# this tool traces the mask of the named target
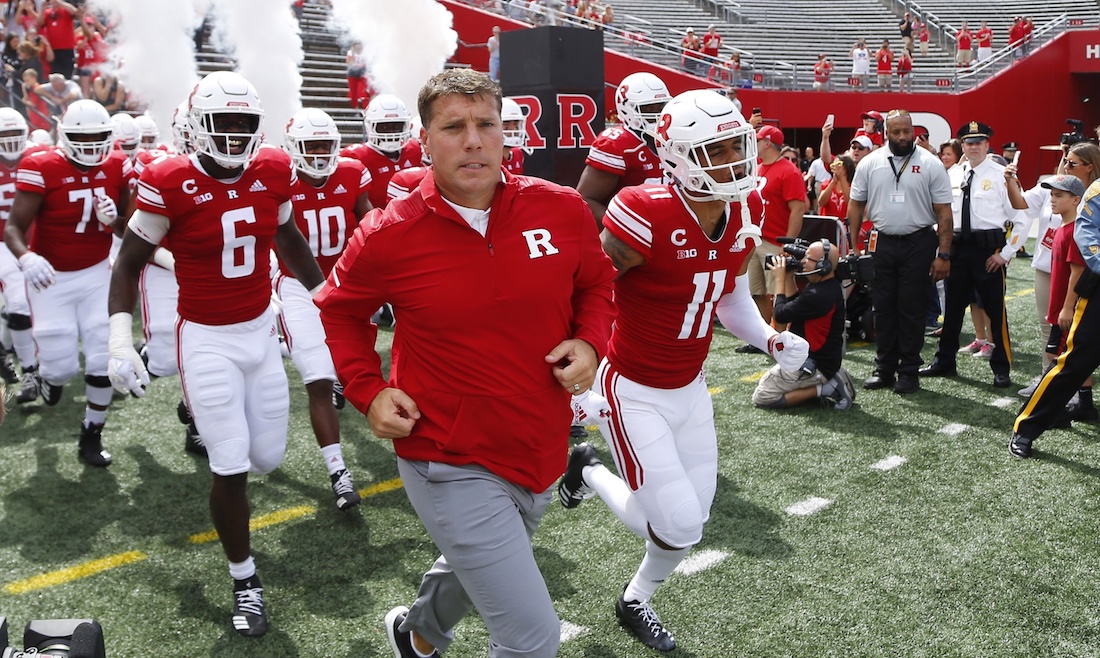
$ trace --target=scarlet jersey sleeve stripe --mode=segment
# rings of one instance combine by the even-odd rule
[[[397,184],[392,178],[387,187],[387,195],[390,200],[395,200],[403,198],[410,194],[410,190]]]
[[[606,168],[618,172],[626,173],[626,163],[624,158],[592,147],[589,152],[588,156],[588,160],[592,164],[603,165],[599,168]]]
[[[652,224],[647,220],[628,208],[615,197],[608,206],[604,219],[648,249],[652,247],[653,236],[652,231]]]
[[[40,172],[24,169],[20,169],[17,174],[17,183],[23,185],[36,187],[41,189],[45,189],[45,181],[43,176]]]
[[[138,199],[151,207],[161,209],[165,209],[165,204],[161,192],[144,181],[139,180],[138,185]]]
[[[370,170],[364,167],[362,173],[360,177],[359,186],[360,191],[366,191],[370,188],[372,180]]]

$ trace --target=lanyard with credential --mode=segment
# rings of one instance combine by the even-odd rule
[[[920,147],[913,146],[914,150],[910,152],[910,153],[902,165],[901,169],[899,171],[894,165],[892,156],[888,156],[887,159],[895,178],[895,190],[898,190],[900,185],[900,179],[902,175],[907,168],[912,157],[915,152],[915,149]]]

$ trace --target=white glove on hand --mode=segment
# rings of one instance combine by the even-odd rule
[[[174,256],[172,252],[162,247],[158,247],[154,252],[151,261],[162,268],[174,273],[175,269],[174,270],[175,265]]]
[[[38,291],[44,290],[55,282],[55,270],[47,259],[32,251],[26,251],[18,260],[20,268],[24,274],[24,278]]]
[[[109,350],[108,377],[116,390],[139,398],[145,396],[145,387],[149,385],[150,379],[144,363],[133,346],[132,327],[132,313],[113,313],[109,319],[110,327]]]
[[[803,365],[809,355],[809,344],[805,339],[789,331],[784,331],[773,336],[768,340],[768,351],[783,371],[795,372]]]
[[[116,203],[109,197],[105,195],[101,195],[96,197],[95,208],[95,213],[97,220],[106,226],[111,227],[118,218],[118,212]]]
[[[606,422],[610,419],[611,411],[607,399],[590,389],[578,395],[572,396],[571,405],[574,412],[574,424],[581,424]]]
[[[269,305],[269,309],[277,316],[282,314],[285,305],[275,292],[273,291],[270,298]]]

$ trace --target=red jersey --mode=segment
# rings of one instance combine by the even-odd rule
[[[112,230],[96,219],[94,210],[95,198],[102,195],[112,198],[121,212],[124,208],[132,171],[128,158],[114,151],[102,165],[82,170],[70,161],[60,147],[23,157],[17,175],[16,190],[41,195],[42,202],[34,221],[35,231],[29,248],[48,260],[57,271],[77,271],[99,263],[108,257],[112,239]]]
[[[45,15],[45,20],[39,31],[47,40],[54,50],[70,50],[75,48],[76,42],[74,16],[65,7],[57,6],[49,9],[44,9]]]
[[[778,237],[786,237],[790,215],[789,201],[794,200],[807,201],[807,190],[801,174],[797,166],[784,158],[779,158],[770,165],[759,163],[757,172],[758,178],[757,188],[763,199],[765,220],[762,229],[762,238],[774,244]]]
[[[882,133],[876,131],[871,133],[866,132],[863,128],[858,128],[855,134],[855,138],[861,135],[867,136],[876,146],[883,146],[883,137]]]
[[[408,169],[404,169],[395,173],[391,179],[387,187],[387,196],[389,202],[409,195],[420,183],[427,174],[428,167],[421,166]]]
[[[877,67],[877,74],[888,74],[892,72],[893,52],[885,49],[881,49],[876,53]]]
[[[0,236],[3,233],[15,193],[16,189],[16,177],[20,164],[19,160],[12,162],[0,157]]]
[[[1019,46],[1023,42],[1025,35],[1025,29],[1022,25],[1015,23],[1009,28],[1009,41],[1011,46]]]
[[[815,63],[814,70],[815,82],[825,83],[829,81],[832,68],[832,64],[826,60],[822,60]]]
[[[525,154],[523,150],[519,147],[511,147],[511,150],[506,150],[502,165],[505,170],[515,175],[523,175],[523,171]]]
[[[608,357],[613,366],[627,378],[643,385],[665,389],[683,387],[699,375],[710,346],[716,305],[721,296],[732,291],[745,259],[751,254],[751,249],[741,249],[736,242],[736,233],[740,223],[740,205],[735,202],[728,205],[727,224],[718,239],[712,239],[704,233],[675,185],[642,185],[623,189],[612,199],[602,222],[606,229],[645,258],[645,263],[630,269],[615,282],[616,318],[608,348]],[[763,204],[759,195],[753,192],[748,198],[750,214],[756,222],[763,221]]]
[[[387,190],[390,179],[399,170],[422,166],[422,152],[420,143],[414,139],[410,139],[402,147],[396,159],[391,158],[367,144],[363,143],[347,147],[340,152],[340,156],[357,159],[365,166],[371,177],[369,199],[374,208],[383,208],[388,204]]]
[[[100,33],[96,32],[90,41],[86,38],[81,38],[78,42],[76,48],[76,64],[78,68],[86,69],[102,63],[106,60],[106,43]]]
[[[969,51],[972,47],[972,34],[967,30],[962,30],[957,33],[957,42],[958,50],[963,51]]]
[[[568,449],[569,397],[543,359],[548,351],[567,337],[586,340],[601,356],[607,343],[614,312],[610,294],[614,269],[601,248],[591,211],[577,191],[532,177],[507,175],[494,194],[485,237],[472,228],[439,194],[431,170],[413,194],[369,213],[360,224],[321,292],[315,297],[327,335],[326,340],[348,401],[362,412],[388,383],[382,378],[380,358],[373,349],[378,331],[369,317],[384,301],[392,302],[397,318],[395,341],[402,349],[388,381],[416,400],[421,414],[408,437],[393,441],[394,450],[404,459],[481,465],[502,478],[533,491],[545,491],[564,471]],[[478,377],[469,376],[473,363],[478,363]]]
[[[351,233],[359,219],[354,211],[359,196],[369,191],[371,182],[370,175],[359,161],[347,158],[340,158],[336,169],[319,188],[299,177],[292,188],[292,199],[295,222],[310,246],[311,251],[324,275],[327,276],[344,250]],[[285,276],[294,277],[293,273],[280,260],[280,268]]]
[[[979,48],[992,48],[993,30],[987,27],[978,30],[975,36],[977,40]]]
[[[718,56],[722,41],[722,36],[716,33],[712,34],[706,33],[702,38],[702,50],[703,54],[716,59]]]
[[[906,75],[911,73],[913,60],[909,57],[902,56],[898,60],[896,69],[899,76]]]
[[[623,127],[614,127],[606,129],[599,134],[591,147],[585,162],[587,166],[619,176],[620,182],[617,191],[626,187],[648,183],[659,184],[663,182],[663,174],[659,166],[659,160],[647,143],[630,130]]]
[[[179,287],[178,312],[182,319],[208,325],[227,325],[256,319],[269,305],[271,293],[269,258],[279,220],[279,206],[291,200],[291,188],[297,178],[288,153],[274,147],[262,147],[237,180],[226,182],[212,178],[197,167],[197,156],[173,156],[155,161],[146,167],[139,180],[137,209],[167,217],[170,225],[164,244],[175,256],[175,272]]]
[[[1058,318],[1063,306],[1067,294],[1077,295],[1068,286],[1071,270],[1070,265],[1075,264],[1086,268],[1086,264],[1074,238],[1074,222],[1070,222],[1060,226],[1054,233],[1052,248],[1051,265],[1051,285],[1046,322],[1052,325],[1058,324]]]

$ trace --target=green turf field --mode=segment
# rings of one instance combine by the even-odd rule
[[[1039,369],[1029,262],[1011,266],[1009,313],[1015,347],[1014,388],[994,389],[987,362],[961,355],[958,380],[923,380],[924,391],[902,398],[889,391],[861,391],[849,413],[810,407],[783,412],[756,410],[748,401],[756,378],[769,364],[767,357],[735,354],[739,341],[719,331],[707,367],[716,410],[722,458],[718,495],[704,539],[688,564],[694,572],[674,575],[652,601],[681,647],[670,656],[913,657],[1100,656],[1100,445],[1097,426],[1081,425],[1043,435],[1032,461],[1011,459],[1005,445],[1020,401],[1015,394]],[[109,656],[391,657],[381,618],[394,605],[411,603],[422,572],[437,555],[399,487],[391,445],[373,438],[363,418],[349,407],[343,412],[345,456],[366,498],[349,514],[336,510],[309,426],[304,388],[295,383],[288,453],[282,469],[251,484],[254,521],[253,548],[266,591],[271,630],[261,639],[242,639],[230,628],[230,581],[221,547],[212,537],[206,497],[210,476],[203,462],[183,452],[183,428],[176,419],[177,379],[155,381],[146,399],[115,400],[103,437],[116,462],[107,471],[85,467],[76,459],[76,439],[83,406],[83,383],[74,379],[59,406],[15,408],[0,431],[0,614],[9,616],[16,639],[29,618],[90,616],[103,622]],[[643,554],[641,541],[629,534],[597,499],[568,512],[554,502],[537,537],[536,553],[564,626],[560,656],[580,658],[655,656],[617,626],[612,605]],[[459,625],[449,657],[485,656],[488,636],[476,614]],[[850,346],[847,367],[859,381],[870,374],[874,346]],[[813,497],[830,501],[827,507],[804,517],[786,509]],[[872,467],[891,456],[905,461],[886,471]]]

